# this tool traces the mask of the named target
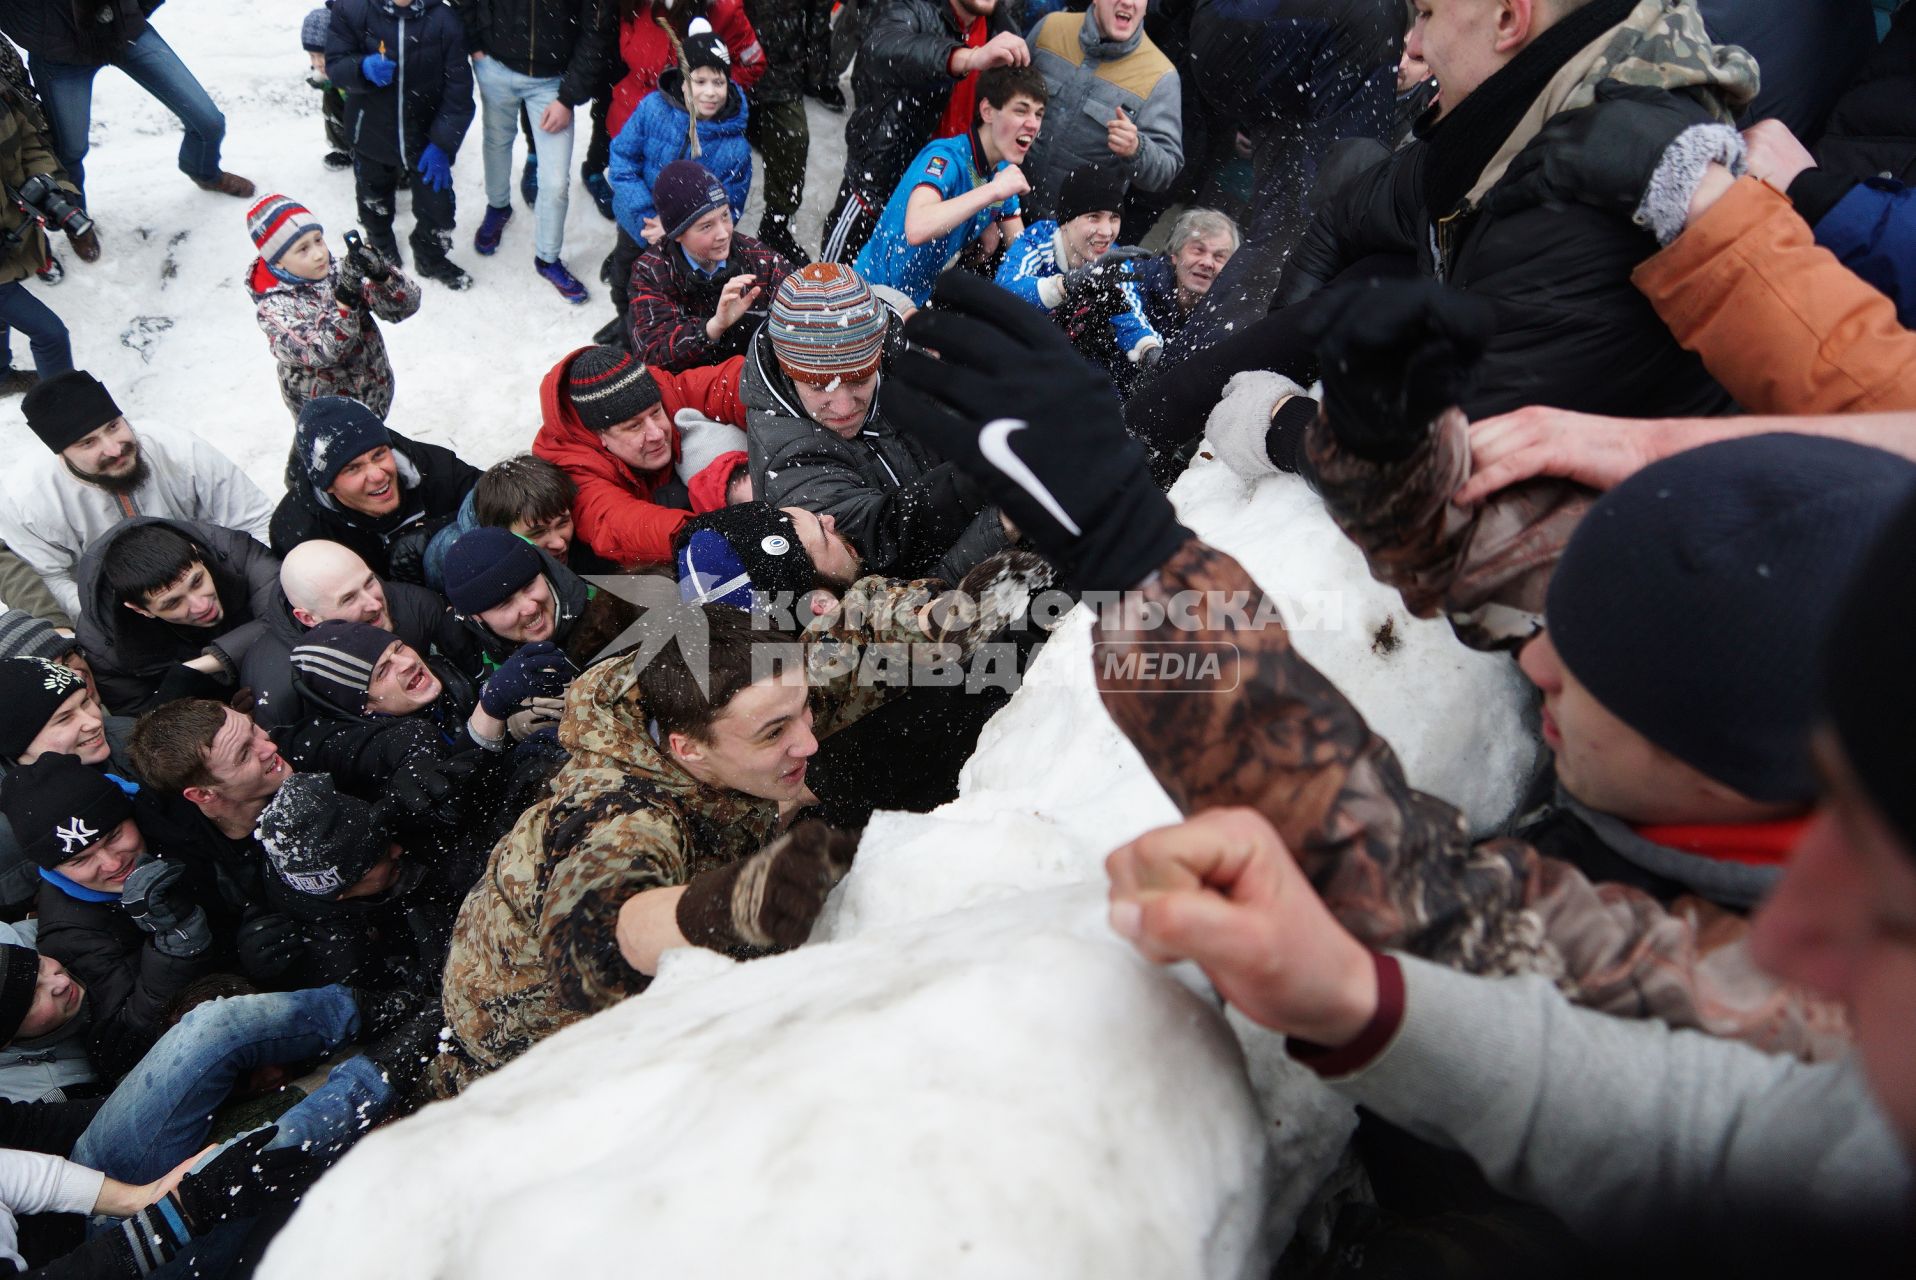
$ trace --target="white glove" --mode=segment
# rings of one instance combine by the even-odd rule
[[[1240,476],[1253,480],[1280,472],[1267,453],[1266,441],[1277,404],[1287,396],[1304,395],[1305,391],[1291,380],[1271,372],[1254,370],[1237,373],[1227,384],[1224,394],[1207,419],[1206,434],[1212,453]]]

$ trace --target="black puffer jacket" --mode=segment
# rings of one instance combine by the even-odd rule
[[[481,473],[445,447],[410,440],[396,432],[389,432],[392,449],[400,465],[401,503],[393,514],[376,518],[345,510],[315,486],[296,448],[290,451],[285,477],[286,493],[273,514],[270,526],[271,546],[278,556],[303,542],[318,539],[334,540],[354,550],[381,579],[416,580],[423,572],[425,536],[449,524]],[[394,574],[395,546],[405,573]]]
[[[275,735],[288,761],[298,770],[326,772],[345,790],[368,796],[378,795],[404,760],[421,751],[441,759],[475,748],[464,726],[476,703],[474,684],[443,659],[428,658],[427,663],[442,685],[442,694],[431,706],[406,716],[368,715],[332,704],[295,676],[294,684],[302,708],[296,722]]]
[[[956,82],[946,69],[949,55],[963,44],[957,23],[946,0],[887,0],[871,22],[853,68],[854,108],[846,127],[847,162],[844,173],[879,206],[887,200],[913,157],[930,139]],[[990,35],[1024,31],[1023,0],[1002,0],[986,19]]]
[[[431,872],[415,859],[403,869],[401,886],[373,898],[331,900],[294,891],[275,875],[269,879],[273,905],[296,923],[306,947],[301,979],[307,987],[342,983],[363,989],[437,992],[458,902],[434,891]]]
[[[560,77],[559,99],[574,108],[592,98],[609,72],[608,58],[613,56],[617,0],[448,0],[465,25],[468,51],[482,52],[521,74],[541,78]]]
[[[250,645],[265,631],[260,619],[269,616],[278,593],[278,560],[249,535],[215,525],[142,516],[114,527],[87,547],[74,574],[85,609],[75,632],[92,668],[103,702],[115,714],[134,715],[161,701],[161,690],[219,695],[223,688],[208,677],[178,685],[181,665],[214,647],[236,675]],[[201,628],[175,625],[134,613],[115,600],[101,570],[105,551],[132,529],[158,524],[171,528],[195,544],[214,581],[225,614],[215,627]],[[224,692],[236,686],[228,680]]]
[[[1916,182],[1916,5],[1904,4],[1894,17],[1890,31],[1830,113],[1824,133],[1813,149],[1820,167],[1857,179],[1883,174],[1906,184]]]
[[[585,582],[578,574],[540,550],[546,582],[556,604],[555,627],[551,639],[581,671],[596,659],[601,650],[628,629],[638,616],[637,607],[613,594]],[[520,648],[520,642],[503,639],[477,618],[455,615],[479,650],[486,677]]]
[[[114,60],[122,49],[146,31],[146,17],[159,7],[160,0],[11,0],[0,8],[0,28],[35,58],[78,66],[100,66]]]
[[[455,156],[472,121],[474,109],[472,76],[463,25],[443,0],[416,0],[401,9],[389,0],[332,0],[325,71],[332,84],[346,94],[345,125],[352,139],[354,153],[376,161],[413,168],[428,142],[438,145],[449,158]],[[382,51],[397,64],[391,84],[381,88],[365,78],[361,65],[365,56]]]
[[[1317,214],[1286,268],[1276,305],[1289,305],[1318,291],[1346,268],[1374,254],[1413,257],[1421,272],[1484,298],[1496,308],[1496,330],[1462,405],[1473,419],[1537,403],[1592,413],[1634,417],[1707,416],[1729,410],[1732,402],[1695,355],[1680,348],[1629,278],[1634,267],[1657,250],[1656,240],[1626,217],[1579,204],[1530,208],[1498,217],[1466,196],[1510,130],[1507,121],[1531,99],[1509,87],[1545,77],[1576,48],[1562,49],[1581,29],[1628,5],[1611,2],[1576,11],[1493,77],[1425,135],[1356,179]]]

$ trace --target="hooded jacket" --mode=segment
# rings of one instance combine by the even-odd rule
[[[985,506],[982,494],[962,476],[955,464],[939,461],[914,435],[901,431],[887,419],[875,391],[865,423],[854,438],[847,440],[815,422],[804,411],[790,379],[778,365],[768,334],[761,330],[748,355],[742,392],[748,411],[749,463],[755,495],[774,506],[796,506],[834,518],[838,529],[857,548],[867,570],[895,577],[925,576],[956,584],[966,571],[1008,544],[995,509]]]
[[[1031,34],[1032,65],[1043,74],[1050,94],[1044,122],[1025,164],[1033,189],[1024,201],[1028,219],[1053,214],[1061,186],[1070,173],[1084,165],[1121,166],[1133,187],[1152,192],[1167,190],[1184,165],[1181,93],[1178,72],[1146,35],[1142,19],[1129,38],[1120,41],[1104,38],[1092,13],[1057,13],[1044,17]],[[1138,151],[1122,160],[1109,149],[1107,124],[1122,109],[1139,129]]]
[[[297,448],[290,450],[285,476],[286,492],[271,519],[271,545],[279,556],[305,541],[325,538],[351,548],[381,579],[415,581],[422,575],[425,542],[456,515],[459,505],[482,473],[445,447],[411,440],[396,432],[389,433],[403,497],[393,515],[372,517],[347,509],[315,485]],[[402,539],[407,546],[400,558],[409,575],[395,575],[393,549]]]
[[[278,593],[278,561],[264,546],[243,533],[208,524],[140,517],[115,527],[88,547],[76,575],[85,607],[75,632],[92,668],[103,702],[116,714],[133,715],[157,703],[162,683],[184,663],[213,649],[234,677],[247,649],[262,630]],[[114,599],[102,572],[103,553],[128,531],[148,525],[165,525],[194,543],[215,584],[224,613],[212,628],[180,626],[137,614]]]
[[[68,1101],[67,1091],[93,1094],[99,1073],[86,1053],[84,1030],[88,1020],[85,1004],[74,1020],[53,1033],[28,1043],[17,1040],[0,1046],[0,1099],[9,1102]],[[6,1113],[5,1131],[0,1137],[8,1146],[30,1149],[50,1149],[57,1141],[43,1145],[28,1138],[34,1127],[25,1121],[38,1113],[8,1106],[0,1109]],[[17,925],[0,923],[0,943],[33,947],[36,922],[24,921]],[[64,1135],[64,1149],[69,1151],[78,1134]],[[71,1114],[85,1114],[78,1105]]]
[[[345,119],[354,155],[413,171],[428,142],[438,146],[450,159],[454,158],[474,116],[472,75],[463,24],[444,0],[413,0],[403,8],[387,0],[332,0],[326,55],[326,78],[346,94]],[[396,64],[391,84],[382,88],[366,79],[361,65],[365,56],[382,51]]]
[[[653,496],[674,480],[671,466],[649,475],[639,475],[606,448],[601,434],[583,425],[564,389],[570,365],[586,348],[566,354],[544,377],[540,394],[543,419],[531,452],[563,469],[579,489],[573,508],[576,535],[602,557],[624,566],[669,565],[673,558],[672,538],[693,512],[660,505]],[[739,393],[743,357],[735,357],[722,363],[675,372],[651,368],[667,418],[675,418],[680,409],[691,408],[711,419],[743,427],[746,414]],[[700,513],[724,504],[722,489],[716,502],[692,507]],[[678,430],[673,427],[673,458],[680,456]]]
[[[755,332],[762,326],[778,288],[793,267],[784,257],[756,239],[734,232],[726,264],[710,277],[693,269],[682,246],[667,238],[645,249],[633,262],[628,291],[628,321],[632,351],[650,366],[684,372],[698,366],[716,364],[743,353]],[[750,309],[715,341],[708,337],[705,325],[717,312],[719,299],[728,280],[741,275],[753,277],[759,292]]]
[[[555,604],[555,626],[549,640],[560,647],[581,671],[597,659],[602,650],[629,627],[639,614],[636,606],[618,596],[588,583],[541,549],[535,548],[543,565],[543,574]],[[486,677],[518,650],[521,643],[498,636],[476,616],[456,615],[478,645]]]
[[[324,280],[293,284],[275,277],[257,257],[248,271],[245,284],[256,305],[256,318],[276,362],[282,399],[296,420],[306,401],[321,396],[340,395],[360,400],[383,419],[390,408],[395,392],[395,376],[375,317],[397,324],[417,312],[422,298],[418,285],[396,268],[385,281],[365,281],[362,287],[367,306],[342,308],[337,301],[338,265],[336,261]]]
[[[439,987],[451,927],[452,907],[429,893],[420,868],[398,886],[374,898],[330,899],[294,891],[276,874],[265,878],[273,906],[296,922],[307,950],[301,982],[310,987],[340,983],[371,990],[406,989],[430,994]]]
[[[637,242],[643,243],[643,223],[657,214],[650,192],[664,166],[674,161],[690,157],[688,134],[690,115],[684,98],[681,72],[675,67],[661,75],[658,88],[642,100],[613,140],[606,176],[612,187],[615,213],[622,229]],[[737,83],[729,83],[726,101],[714,118],[698,121],[699,162],[724,184],[735,221],[742,219],[752,179],[751,148],[745,136],[750,109]]]
[[[1711,45],[1693,8],[1668,9],[1653,0],[1594,0],[1553,25],[1416,141],[1352,182],[1316,215],[1286,268],[1277,301],[1283,305],[1310,295],[1364,256],[1375,253],[1412,254],[1422,273],[1487,299],[1495,309],[1495,330],[1462,403],[1472,420],[1538,403],[1593,413],[1637,417],[1714,415],[1728,409],[1731,400],[1695,357],[1682,350],[1629,280],[1631,269],[1657,250],[1653,237],[1619,213],[1574,203],[1492,214],[1483,200],[1550,117],[1591,104],[1597,84],[1609,79],[1691,93],[1729,119],[1756,89],[1755,65],[1740,49]]]
[[[38,864],[29,859],[21,848],[8,818],[0,813],[0,908],[15,916],[26,916],[44,881],[39,876]],[[128,746],[135,721],[133,717],[109,715],[104,720],[104,731],[109,747],[109,757],[99,768],[122,779],[131,780],[135,778],[128,754]],[[0,785],[11,768],[11,762],[0,758]],[[136,800],[137,808],[146,797],[147,793],[143,788]]]
[[[517,73],[536,78],[559,78],[558,101],[570,107],[580,106],[595,96],[609,70],[605,64],[618,6],[617,0],[447,0],[465,26],[467,52],[483,52]]]
[[[378,795],[403,762],[421,750],[442,759],[475,748],[466,731],[466,721],[476,703],[476,685],[442,658],[426,658],[427,664],[442,685],[441,695],[429,706],[404,716],[372,714],[334,704],[294,673],[291,680],[300,709],[295,720],[276,735],[289,763],[301,772],[326,772],[342,787],[359,794]]]
[[[632,16],[618,22],[616,12],[628,6],[611,0],[616,27],[609,36],[616,46],[609,63],[607,78],[614,81],[605,121],[610,135],[617,137],[639,104],[656,89],[667,71],[677,66],[676,56],[656,8],[649,0],[630,5]],[[731,55],[730,77],[739,89],[750,93],[770,67],[759,38],[741,0],[693,0],[695,15],[706,18]]]
[[[66,612],[77,620],[85,605],[76,579],[76,567],[89,544],[129,517],[149,516],[204,523],[237,530],[263,541],[268,537],[273,505],[261,489],[229,458],[195,433],[139,424],[135,429],[150,475],[130,492],[114,493],[75,478],[59,457],[44,454],[13,473],[0,521],[7,544],[40,575]]]

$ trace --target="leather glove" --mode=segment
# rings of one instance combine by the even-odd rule
[[[418,164],[418,169],[427,188],[434,191],[447,191],[452,186],[451,159],[437,144],[429,142],[421,154]]]
[[[296,1146],[265,1150],[279,1131],[275,1124],[238,1139],[211,1159],[204,1167],[183,1177],[173,1195],[193,1235],[200,1236],[222,1221],[254,1219],[272,1205],[298,1199],[328,1166],[325,1160]]]
[[[257,985],[267,988],[286,975],[303,956],[305,945],[294,922],[283,913],[268,913],[253,917],[241,926],[236,936],[236,949],[243,974]]]
[[[456,518],[452,513],[442,517],[423,519],[415,522],[389,540],[387,545],[389,568],[387,579],[419,585],[426,585],[424,561],[431,542],[438,532]]]
[[[364,306],[365,302],[363,283],[366,272],[366,255],[350,252],[339,262],[335,284],[335,294],[338,305],[347,310],[353,310]]]
[[[1494,312],[1486,301],[1431,281],[1370,281],[1344,286],[1326,297],[1313,322],[1324,386],[1324,416],[1338,446],[1357,457],[1377,463],[1400,462],[1428,438],[1430,426],[1443,410],[1458,403],[1472,369],[1494,330]]]
[[[1485,196],[1486,209],[1500,216],[1545,203],[1580,203],[1629,215],[1639,206],[1666,150],[1679,134],[1696,125],[1716,122],[1709,110],[1687,94],[1605,80],[1598,85],[1593,105],[1557,114],[1512,161],[1503,179]]]
[[[693,877],[679,901],[675,915],[681,932],[691,944],[725,952],[774,952],[792,949],[806,940],[830,892],[851,867],[859,833],[836,830],[815,819],[801,821],[756,854]]]
[[[521,645],[489,678],[480,694],[479,703],[487,714],[502,720],[528,699],[535,697],[549,698],[561,696],[578,671],[560,648],[550,640]]]
[[[1192,536],[1152,482],[1143,446],[1124,432],[1121,408],[1103,372],[1080,357],[1068,339],[1044,313],[987,281],[953,270],[942,275],[934,291],[935,307],[922,310],[905,323],[907,338],[943,358],[914,349],[900,353],[882,392],[886,415],[974,477],[1029,541],[1060,567],[1067,582],[1081,591],[1128,589],[1151,573]]]
[[[522,741],[535,734],[547,730],[556,729],[563,717],[564,699],[556,697],[533,697],[526,700],[522,708],[505,718],[508,733],[515,742]]]
[[[393,82],[397,64],[383,53],[375,52],[364,56],[361,61],[361,70],[366,80],[375,87],[385,88]]]
[[[349,238],[347,257],[357,276],[367,280],[382,282],[390,277],[393,268],[380,253],[355,235]]]
[[[393,775],[386,791],[375,804],[375,812],[388,826],[456,828],[463,820],[462,803],[464,786],[479,769],[478,760],[468,753],[441,760],[433,751],[421,751],[407,758]]]
[[[184,865],[155,858],[135,868],[126,879],[121,895],[121,904],[137,927],[153,936],[154,947],[163,955],[183,959],[201,956],[211,944],[211,932],[204,910],[190,899],[181,883],[185,875]]]

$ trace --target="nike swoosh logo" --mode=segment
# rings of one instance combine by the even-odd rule
[[[1044,508],[1072,536],[1082,536],[1082,530],[1063,508],[1044,484],[1010,446],[1011,435],[1028,427],[1027,421],[1006,418],[991,421],[981,429],[978,444],[981,455],[992,465],[1021,488]]]

